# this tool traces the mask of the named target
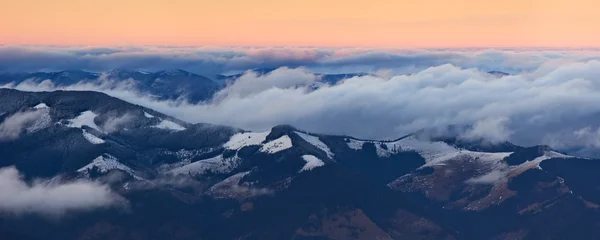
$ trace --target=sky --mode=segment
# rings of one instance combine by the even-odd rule
[[[495,1],[465,0],[291,0],[218,0],[110,0],[100,1],[78,0],[2,0],[0,4],[0,44],[71,45],[151,45],[196,46],[202,45],[219,46],[315,46],[338,47],[343,46],[366,47],[595,47],[600,45],[600,17],[596,10],[600,7],[600,2],[593,0],[517,0]]]

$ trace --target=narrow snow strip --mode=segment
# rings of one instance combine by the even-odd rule
[[[83,137],[91,143],[94,144],[102,144],[106,142],[102,139],[90,133],[89,133],[84,129],[82,129]]]
[[[553,151],[546,151],[543,155],[532,160],[523,163],[517,166],[516,168],[525,170],[528,169],[533,168],[537,168],[541,169],[540,164],[544,161],[553,158],[573,158],[573,156],[566,155]]]
[[[45,109],[49,108],[45,103],[41,103],[33,107],[35,109]]]
[[[313,169],[317,167],[320,167],[325,165],[323,161],[312,155],[303,155],[302,157],[305,162],[306,160],[306,163],[303,167],[299,172],[307,171],[311,171]]]
[[[334,156],[334,154],[325,143],[322,142],[318,137],[303,133],[299,132],[296,132],[302,139],[313,145],[326,153],[329,158],[333,158]]]
[[[267,132],[260,132],[256,133],[252,132],[238,133],[232,136],[229,141],[224,144],[225,149],[230,149],[237,150],[242,148],[246,146],[257,145],[261,145],[263,141],[264,142],[266,138],[270,133],[270,131],[265,131]]]
[[[446,159],[454,155],[458,154],[460,150],[441,141],[437,142],[428,141],[420,140],[413,136],[402,139],[396,142],[388,143],[388,149],[400,149],[404,151],[415,151],[421,155],[427,162],[438,161]]]
[[[199,174],[203,174],[209,171],[215,173],[228,173],[234,170],[239,164],[240,159],[236,157],[224,159],[221,154],[219,156],[195,162],[173,169],[167,172],[175,175],[186,174],[192,174],[190,175]]]
[[[148,118],[154,118],[154,116],[144,111],[144,116]]]
[[[491,170],[491,171],[480,176],[467,180],[466,183],[475,183],[494,184],[499,181],[505,179],[516,176],[530,169],[536,168],[540,169],[540,163],[545,160],[553,158],[572,158],[572,156],[565,155],[554,151],[547,151],[541,156],[518,165],[510,167],[503,163],[496,168]],[[496,156],[488,155],[487,158],[495,160],[502,156],[499,152]]]
[[[250,173],[250,171],[246,171],[248,172],[241,172],[233,175],[216,184],[209,188],[207,192],[210,194],[221,193],[222,193],[226,190],[230,189],[234,186],[238,185],[242,178]]]
[[[158,125],[152,126],[155,128],[170,130],[177,131],[181,131],[186,129],[186,128],[178,124],[171,121],[166,120],[162,120]]]
[[[289,136],[285,135],[284,136],[269,142],[263,145],[263,147],[259,150],[262,152],[271,153],[271,154],[279,152],[288,149],[292,147],[292,142]]]
[[[99,116],[91,111],[84,111],[77,117],[73,119],[67,120],[70,122],[66,125],[69,127],[76,128],[82,128],[82,126],[87,126],[96,130],[102,132],[98,126],[94,123],[94,119]]]

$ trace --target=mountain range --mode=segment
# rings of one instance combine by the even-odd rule
[[[465,141],[450,137],[433,138],[424,132],[418,132],[389,141],[373,140],[306,132],[287,125],[276,126],[261,132],[251,132],[231,127],[199,123],[191,124],[167,115],[96,92],[61,91],[47,92],[27,92],[0,88],[0,167],[14,166],[27,181],[46,179],[68,182],[84,180],[105,183],[127,201],[127,208],[101,208],[88,211],[78,211],[50,220],[42,215],[0,213],[0,237],[19,239],[594,239],[600,236],[600,175],[600,163],[596,160],[573,157],[556,151],[547,146],[519,146],[506,142]],[[190,82],[198,77],[180,72],[148,73],[152,76],[185,75]],[[2,127],[10,123],[11,128]]]
[[[99,73],[88,72],[80,70],[69,70],[54,72],[12,73],[8,72],[0,73],[0,84],[4,85],[9,84],[17,85],[26,81],[37,84],[47,80],[51,81],[55,86],[60,87],[69,86],[80,83],[99,83],[99,80],[111,80],[119,82],[131,81],[138,90],[145,94],[151,95],[160,100],[177,100],[182,99],[191,102],[196,102],[209,100],[214,94],[236,80],[244,74],[220,75],[210,78],[179,69],[167,70],[155,72],[151,72],[123,69],[115,69],[115,70]],[[363,76],[367,73],[350,73],[348,74],[319,74],[319,81],[323,83],[334,84],[344,79],[356,76]],[[260,75],[268,74],[277,69],[254,69],[253,71]]]
[[[0,72],[0,85],[5,85],[9,84],[16,85],[26,82],[30,83],[39,84],[44,81],[50,81],[57,87],[62,87],[71,86],[76,84],[89,83],[102,84],[101,80],[112,80],[118,83],[132,83],[136,90],[144,94],[150,95],[160,100],[186,100],[193,103],[210,100],[216,92],[235,82],[243,73],[207,77],[179,69],[167,70],[155,72],[149,72],[125,69],[115,69],[110,71],[99,73],[88,72],[80,70],[67,70],[55,72],[16,73],[8,72]],[[327,84],[334,85],[345,79],[369,75],[368,73],[324,74],[315,74],[317,77],[317,84]],[[269,74],[277,68],[259,68],[251,70],[259,76]],[[508,75],[507,73],[496,71],[492,71],[488,73],[500,77]]]

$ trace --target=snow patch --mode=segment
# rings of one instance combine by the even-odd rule
[[[94,120],[98,115],[89,110],[83,112],[77,117],[73,119],[68,120],[69,123],[66,125],[67,127],[78,128],[82,128],[83,126],[87,126],[96,130],[102,132],[98,126],[94,123]]]
[[[154,116],[144,111],[144,116],[148,118],[154,118]]]
[[[345,139],[345,140],[349,148],[356,150],[361,150],[364,143],[364,141],[360,141],[348,138]]]
[[[270,134],[270,130],[265,132],[260,132],[256,133],[252,132],[238,133],[233,135],[228,142],[225,143],[224,146],[227,149],[238,150],[244,147],[254,145],[261,145],[266,139],[266,137]]]
[[[41,103],[33,107],[35,109],[45,109],[49,108],[45,103]]]
[[[128,167],[121,163],[114,157],[110,155],[106,154],[96,158],[89,164],[76,171],[82,173],[86,173],[95,167],[102,173],[105,173],[111,170],[116,169],[121,170],[128,173],[137,179],[143,179],[135,175],[134,170]]]
[[[271,154],[279,152],[288,149],[292,147],[292,142],[289,136],[285,135],[284,136],[269,142],[263,145],[263,147],[259,150],[262,152],[270,153]]]
[[[152,126],[155,128],[170,130],[177,131],[181,131],[186,129],[186,128],[174,122],[166,120],[162,120],[158,125]]]
[[[228,158],[224,159],[222,155],[219,156],[191,163],[168,171],[168,173],[176,175],[185,174],[192,174],[190,175],[199,174],[203,174],[209,171],[216,173],[228,173],[234,170],[240,163],[240,159],[236,157]]]
[[[294,132],[297,134],[304,140],[316,147],[325,152],[329,158],[333,158],[334,156],[334,154],[325,143],[322,142],[318,137],[303,133],[299,132]]]
[[[325,165],[325,163],[320,159],[312,155],[303,155],[302,157],[305,162],[306,160],[306,164],[303,167],[299,172],[308,171],[309,171],[317,167],[320,167]]]
[[[82,129],[83,137],[91,143],[94,144],[102,144],[106,142],[102,139],[90,133],[89,133],[84,129]]]

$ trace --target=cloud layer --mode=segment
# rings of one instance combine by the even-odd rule
[[[483,61],[476,64],[497,66],[493,69],[512,68],[518,73],[507,76],[500,76],[488,73],[486,67],[476,66],[466,56],[442,60],[457,63],[432,66],[406,74],[393,71],[380,71],[378,75],[369,75],[347,79],[334,85],[318,83],[319,76],[308,67],[282,67],[264,76],[248,70],[235,82],[216,94],[210,102],[191,104],[184,101],[159,101],[140,93],[130,81],[115,81],[102,76],[99,81],[80,83],[69,86],[59,87],[48,81],[39,83],[27,81],[17,85],[4,86],[28,91],[75,90],[100,91],[133,103],[138,104],[193,123],[203,122],[228,125],[250,130],[264,130],[279,124],[289,124],[311,132],[350,135],[361,138],[380,139],[390,139],[423,129],[445,128],[452,125],[469,126],[461,136],[468,139],[482,138],[493,142],[506,140],[523,145],[547,144],[560,150],[587,149],[600,149],[597,139],[600,122],[600,61],[590,59],[596,52],[579,51],[551,52],[539,50],[524,53],[483,51],[469,53]],[[384,53],[341,50],[316,54],[307,50],[298,59],[321,57],[319,62],[342,67],[365,63],[362,59],[368,59],[384,66],[397,62],[399,53]],[[250,54],[268,59],[291,56],[258,51]],[[411,54],[424,55],[423,51]],[[418,61],[413,58],[406,63]]]
[[[29,127],[41,118],[47,113],[45,110],[36,110],[34,111],[30,111],[18,112],[12,115],[7,117],[0,125],[0,141],[14,140],[19,137],[19,136],[25,129]]]
[[[240,72],[255,68],[277,68],[286,66],[292,68],[303,66],[314,72],[325,73],[333,73],[364,72],[373,73],[383,70],[391,70],[394,74],[418,72],[430,67],[448,63],[463,68],[477,68],[483,71],[502,71],[510,73],[516,73],[533,70],[550,61],[585,61],[600,58],[600,52],[587,50],[535,49],[380,49],[358,48],[279,47],[230,47],[226,48],[208,47],[92,47],[80,46],[76,47],[44,46],[0,46],[0,71],[54,71],[78,69],[99,72],[120,68],[149,71],[171,69],[182,69],[211,77],[216,74]]]
[[[109,187],[99,183],[81,180],[71,182],[49,181],[36,180],[31,183],[25,181],[16,168],[12,167],[0,168],[0,211],[17,215],[26,214],[38,214],[49,217],[59,217],[68,212],[77,211],[84,211],[121,205],[126,200],[111,191]]]

